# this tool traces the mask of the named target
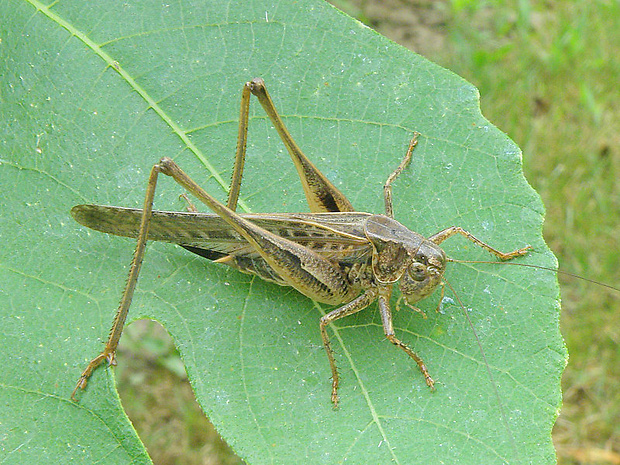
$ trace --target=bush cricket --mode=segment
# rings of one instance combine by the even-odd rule
[[[123,295],[105,348],[84,370],[71,396],[74,401],[77,391],[85,387],[94,370],[106,360],[111,365],[116,364],[115,355],[139,275],[147,240],[171,242],[203,257],[283,286],[291,286],[311,299],[338,307],[320,318],[319,329],[332,374],[331,402],[338,407],[339,376],[327,329],[330,323],[361,311],[377,300],[385,337],[415,361],[428,386],[433,390],[434,382],[423,360],[394,333],[390,303],[393,287],[398,284],[404,303],[411,308],[441,285],[443,297],[444,273],[448,259],[439,244],[457,233],[504,261],[524,255],[531,249],[527,246],[507,253],[500,252],[458,226],[450,227],[426,238],[394,220],[391,185],[411,161],[418,137],[417,132],[410,142],[405,157],[388,178],[383,188],[385,215],[356,212],[349,201],[318,169],[298,147],[279,116],[262,79],[257,78],[243,85],[236,155],[227,205],[223,205],[199,186],[171,159],[164,157],[150,171],[143,210],[93,205],[77,205],[70,212],[81,225],[114,235],[137,238],[137,243]],[[235,212],[242,180],[247,140],[250,101],[252,94],[256,97],[278,132],[295,165],[311,212],[291,214],[239,214]],[[159,174],[168,175],[211,209],[214,213],[199,213],[191,203],[187,212],[153,211],[153,201]]]

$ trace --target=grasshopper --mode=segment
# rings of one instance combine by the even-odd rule
[[[137,238],[137,243],[123,295],[105,348],[84,370],[71,396],[74,401],[78,389],[84,389],[94,370],[107,360],[110,365],[116,365],[115,355],[139,275],[147,240],[173,242],[198,255],[283,286],[291,286],[311,299],[338,307],[320,318],[320,333],[332,373],[331,402],[338,407],[339,376],[327,329],[332,322],[361,311],[377,300],[385,337],[416,362],[428,386],[434,390],[434,381],[421,357],[395,335],[390,304],[393,287],[397,284],[406,305],[417,310],[414,305],[431,294],[441,284],[443,293],[443,276],[448,258],[439,244],[457,233],[504,261],[527,254],[529,246],[506,253],[500,252],[458,226],[449,227],[427,238],[409,229],[394,219],[391,185],[411,161],[419,135],[415,134],[402,161],[387,179],[383,188],[385,214],[357,213],[347,198],[321,173],[296,144],[276,110],[262,79],[257,78],[243,85],[236,155],[227,205],[221,203],[201,188],[172,159],[164,157],[150,171],[143,210],[93,205],[77,205],[70,211],[77,222],[92,229],[115,235]],[[240,214],[235,212],[241,185],[246,150],[250,101],[252,94],[256,97],[278,132],[296,167],[311,213],[283,214]],[[214,213],[201,213],[190,203],[187,212],[153,211],[153,200],[159,173],[169,176],[211,209]]]

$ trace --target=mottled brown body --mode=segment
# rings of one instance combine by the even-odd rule
[[[397,284],[407,305],[411,306],[429,295],[441,284],[447,258],[438,244],[455,234],[460,234],[504,261],[527,253],[528,247],[505,253],[499,252],[459,227],[450,227],[428,238],[412,231],[393,219],[391,184],[410,162],[417,140],[417,133],[411,141],[405,157],[384,185],[385,215],[356,212],[343,194],[312,164],[295,143],[278,114],[261,79],[254,79],[243,87],[236,160],[231,188],[226,206],[204,191],[169,158],[163,158],[151,171],[143,210],[93,205],[80,205],[72,208],[72,214],[79,223],[99,231],[138,239],[128,280],[106,347],[88,366],[80,378],[72,396],[85,385],[94,370],[105,360],[115,364],[115,353],[135,288],[147,240],[155,240],[175,243],[198,255],[283,286],[290,286],[316,301],[340,306],[320,319],[320,331],[332,372],[332,402],[337,406],[339,377],[326,326],[337,320],[360,311],[377,301],[386,338],[416,361],[429,387],[433,388],[434,382],[421,358],[394,335],[390,302],[393,286]],[[239,214],[235,212],[244,166],[250,94],[255,95],[272,121],[295,164],[312,213],[282,214]],[[192,204],[189,212],[152,212],[152,205],[159,173],[170,176],[215,213],[199,213]]]

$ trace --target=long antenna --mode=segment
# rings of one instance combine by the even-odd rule
[[[442,279],[452,292],[462,310],[473,333],[480,352],[482,356],[489,378],[491,382],[498,405],[502,422],[509,436],[511,444],[516,456],[520,456],[513,433],[509,426],[503,403],[496,383],[481,342],[479,337],[472,322],[468,312],[460,298],[454,289],[444,276]]]
[[[535,268],[549,271],[572,277],[616,291],[620,292],[620,288],[604,283],[594,280],[569,272],[553,268],[538,265],[507,262],[491,261],[469,260],[463,260],[447,258],[447,261],[457,263],[486,264],[498,264],[510,266],[518,266],[530,268]]]

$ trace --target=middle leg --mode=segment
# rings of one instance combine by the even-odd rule
[[[378,300],[378,303],[385,334],[389,341],[409,355],[417,364],[425,379],[427,385],[432,389],[434,389],[434,381],[430,375],[422,359],[410,348],[396,337],[394,331],[393,327],[391,310],[389,304],[390,296],[391,292],[380,292]]]

